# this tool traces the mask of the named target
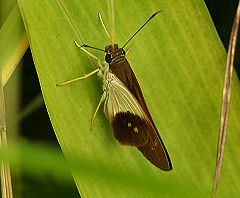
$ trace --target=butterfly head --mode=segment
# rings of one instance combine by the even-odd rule
[[[115,45],[109,45],[105,47],[105,51],[106,53],[105,57],[105,61],[110,64],[110,63],[115,62],[116,62],[125,58],[125,51],[121,48],[119,48],[117,44],[113,44]]]

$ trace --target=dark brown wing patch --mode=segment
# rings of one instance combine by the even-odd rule
[[[140,118],[140,117],[129,112],[120,112],[115,115],[111,124],[112,124],[114,135],[114,137],[118,140],[120,144],[126,145],[137,146],[143,146],[147,145],[149,136],[149,130],[151,130],[151,124],[144,119]]]
[[[172,170],[172,165],[170,159],[170,158],[164,145],[161,139],[157,134],[155,131],[151,130],[148,132],[150,132],[148,140],[148,142],[145,146],[139,147],[138,148],[143,154],[147,159],[155,165],[163,170],[167,171]]]

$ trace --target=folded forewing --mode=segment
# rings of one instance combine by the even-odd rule
[[[140,105],[134,96],[114,74],[110,74],[110,78],[106,86],[107,90],[107,94],[104,107],[104,111],[111,123],[113,128],[114,133],[114,137],[122,144],[126,145],[139,146],[143,146],[147,144],[148,140],[148,136],[149,130],[154,130],[151,124],[146,117]]]

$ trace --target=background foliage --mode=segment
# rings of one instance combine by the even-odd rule
[[[130,63],[141,85],[147,103],[161,135],[167,147],[173,163],[173,172],[163,172],[153,166],[134,148],[120,146],[113,138],[111,128],[102,111],[97,116],[93,132],[89,132],[90,121],[102,92],[101,79],[95,77],[63,87],[56,88],[55,84],[84,74],[97,67],[86,54],[75,47],[73,40],[82,41],[90,45],[102,48],[110,43],[103,31],[97,16],[98,11],[102,14],[106,25],[109,29],[108,3],[100,1],[40,1],[32,1],[18,0],[31,48],[31,52],[39,78],[45,102],[60,145],[72,168],[79,164],[78,169],[73,169],[74,179],[82,197],[126,197],[130,192],[132,197],[156,197],[160,195],[164,197],[203,197],[210,196],[214,171],[221,100],[226,54],[203,1],[192,0],[178,1],[145,1],[115,2],[115,22],[116,42],[122,45],[141,24],[155,11],[160,9],[164,11],[152,21],[133,41],[134,46],[128,57]],[[36,159],[28,152],[31,147],[27,144],[21,144],[20,150],[25,153],[24,158],[30,160],[30,164],[34,161],[43,161],[49,165],[54,164],[53,168],[48,171],[40,166],[32,165],[35,170],[23,169],[28,173],[24,178],[24,184],[19,192],[26,197],[41,191],[40,195],[45,196],[47,192],[57,188],[52,194],[78,196],[69,176],[53,176],[49,173],[67,170],[56,165],[65,161],[43,156],[50,151],[35,146],[32,152],[42,154]],[[239,137],[237,133],[239,127],[237,114],[239,110],[239,81],[234,74],[233,93],[231,108],[229,132],[222,174],[218,191],[217,197],[239,197],[239,163],[238,159],[239,151],[238,147]],[[37,108],[41,105],[41,97],[37,95],[32,102],[32,97],[37,94],[36,84],[25,80],[33,75],[24,67],[22,102],[24,109],[19,116],[22,121],[21,128],[22,133],[35,139],[47,139],[51,136],[54,141],[53,132],[42,115],[44,109]],[[29,115],[26,110],[29,106],[35,110]],[[35,177],[28,176],[33,172],[41,172]],[[22,177],[14,184],[19,188]],[[93,52],[100,57],[104,57],[102,52]],[[34,184],[33,180],[48,184]],[[90,166],[86,171],[84,162]],[[20,162],[24,167],[28,163]],[[65,178],[63,183],[58,181]],[[59,156],[54,153],[50,156]],[[16,177],[20,174],[15,171]]]

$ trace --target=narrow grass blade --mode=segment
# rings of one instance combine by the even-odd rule
[[[213,187],[212,193],[212,197],[214,197],[216,192],[219,180],[221,168],[222,167],[224,152],[226,140],[227,133],[227,129],[229,117],[230,102],[231,96],[232,78],[234,61],[236,45],[239,26],[240,18],[240,0],[239,2],[236,14],[233,25],[230,39],[229,43],[227,60],[224,84],[222,102],[221,120],[220,125],[218,144],[217,156],[215,173]]]
[[[1,179],[1,186],[2,198],[13,198],[12,186],[10,170],[8,163],[8,162],[0,160]],[[7,145],[6,125],[5,116],[5,110],[4,97],[2,81],[1,68],[0,69],[0,148],[6,147]]]

